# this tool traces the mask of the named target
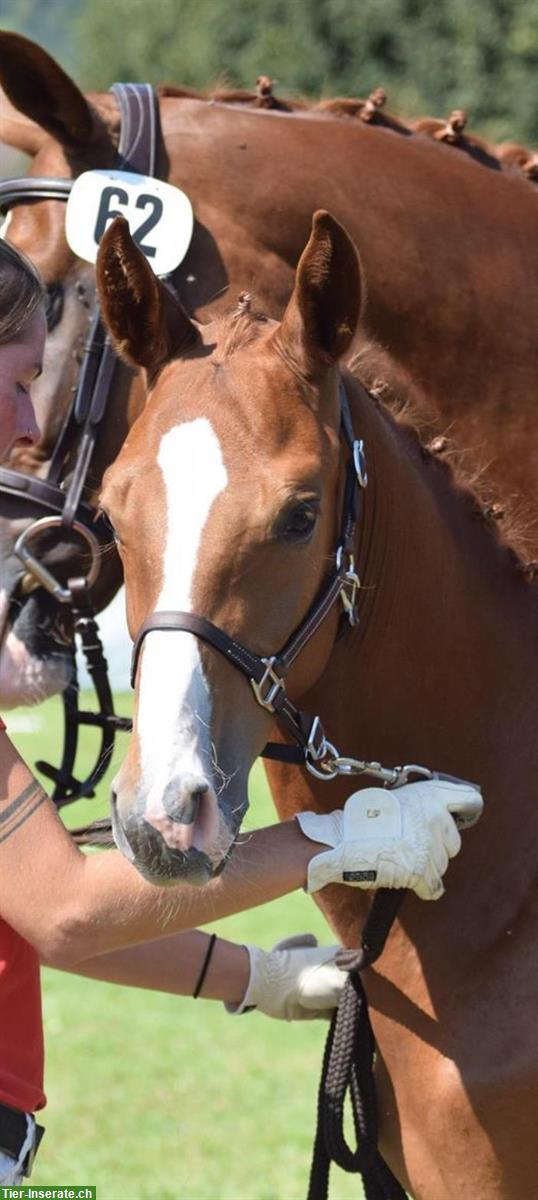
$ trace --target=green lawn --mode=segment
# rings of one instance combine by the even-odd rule
[[[307,1187],[320,1065],[326,1029],[322,1021],[288,1024],[252,1014],[233,1020],[219,1004],[115,987],[46,970],[44,976],[48,1108],[46,1112],[47,1132],[31,1183],[96,1184],[98,1200],[254,1200],[303,1200]],[[213,925],[225,936],[269,946],[281,936],[309,928],[325,942],[333,939],[315,905],[302,893]],[[46,756],[58,760],[60,737],[60,705],[51,701],[40,708],[10,714],[10,733],[29,763]],[[270,822],[274,815],[262,772],[257,766],[251,782],[251,808],[246,823],[250,828]],[[96,801],[83,802],[67,810],[67,824],[76,824],[106,812],[107,781]],[[360,1200],[362,1193],[356,1177],[333,1171],[331,1200]],[[118,709],[126,713],[130,698],[119,697]],[[122,737],[116,763],[126,740]]]

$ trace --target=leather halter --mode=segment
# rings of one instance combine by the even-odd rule
[[[355,625],[358,620],[356,602],[360,581],[355,571],[354,552],[356,528],[361,515],[362,493],[367,481],[363,442],[355,437],[345,386],[340,382],[339,391],[342,435],[349,451],[344,490],[342,515],[334,569],[301,622],[281,649],[274,655],[267,657],[258,656],[204,617],[184,611],[156,611],[145,620],[139,630],[133,647],[131,683],[134,687],[140,655],[144,640],[151,631],[189,632],[215,649],[249,680],[257,702],[275,716],[297,743],[296,748],[275,743],[268,744],[262,753],[264,757],[305,765],[315,773],[322,773],[324,761],[332,748],[326,739],[318,716],[312,717],[296,707],[287,695],[284,680],[292,665],[319,628],[337,600],[341,599],[350,624]]]
[[[28,572],[60,602],[70,606],[99,702],[99,713],[79,712],[76,664],[73,652],[71,680],[64,694],[65,735],[62,763],[59,769],[42,762],[37,765],[55,784],[53,799],[58,806],[82,796],[91,796],[105,771],[113,750],[116,729],[130,729],[131,722],[115,715],[106,663],[89,594],[100,565],[98,535],[109,541],[109,529],[102,517],[97,516],[82,499],[98,435],[107,409],[117,357],[103,327],[99,307],[95,304],[76,390],[50,461],[47,476],[44,480],[0,466],[0,494],[25,502],[30,512],[40,515],[18,538],[14,549]],[[150,84],[116,84],[111,89],[119,104],[121,125],[116,168],[154,176],[159,122],[158,100]],[[88,545],[93,560],[87,576],[70,580],[65,588],[32,552],[30,543],[45,529],[72,530]],[[0,211],[6,212],[15,204],[54,199],[67,202],[73,183],[72,178],[24,177],[0,182]],[[101,744],[96,764],[85,781],[77,781],[73,775],[79,727],[84,724],[100,727]],[[75,464],[67,487],[63,481],[67,459],[76,446]]]

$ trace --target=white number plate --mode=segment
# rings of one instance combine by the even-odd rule
[[[66,222],[67,241],[75,254],[84,260],[95,262],[100,241],[107,227],[116,216],[121,215],[127,219],[134,240],[146,256],[156,274],[163,275],[175,269],[186,255],[193,233],[193,210],[189,199],[181,190],[165,182],[138,174],[112,170],[94,170],[83,173],[75,180],[67,203]]]

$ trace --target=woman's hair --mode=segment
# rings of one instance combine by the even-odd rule
[[[0,238],[0,346],[15,339],[38,307],[45,300],[45,288],[37,270],[23,254],[4,239]]]

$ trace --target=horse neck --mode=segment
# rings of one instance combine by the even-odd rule
[[[326,734],[342,754],[381,762],[386,766],[414,762],[481,784],[486,808],[477,828],[464,835],[464,851],[451,866],[443,906],[404,906],[407,934],[425,960],[449,962],[452,948],[458,968],[512,927],[533,894],[537,864],[535,772],[538,768],[535,732],[537,681],[536,659],[537,593],[515,570],[510,555],[483,524],[470,516],[469,503],[456,489],[442,465],[422,458],[418,442],[375,405],[351,379],[347,382],[356,436],[364,437],[369,476],[359,537],[358,558],[362,584],[359,626],[336,642],[327,671],[301,705],[321,715]],[[282,816],[302,808],[327,809],[343,803],[354,788],[349,777],[330,784],[299,781],[270,771],[277,806]],[[339,937],[354,945],[366,907],[363,896],[329,897],[328,914]],[[463,921],[466,929],[465,956],[460,936]]]
[[[480,769],[480,779],[502,769],[504,756],[512,760],[516,728],[528,729],[528,711],[537,680],[531,650],[537,611],[537,594],[516,569],[512,555],[478,516],[481,511],[471,495],[456,486],[448,469],[423,451],[413,432],[401,427],[352,385],[356,425],[365,441],[370,480],[365,496],[365,516],[359,539],[362,620],[356,643],[361,682],[360,727],[376,747],[380,740],[400,758],[422,759],[439,769],[473,778]]]

